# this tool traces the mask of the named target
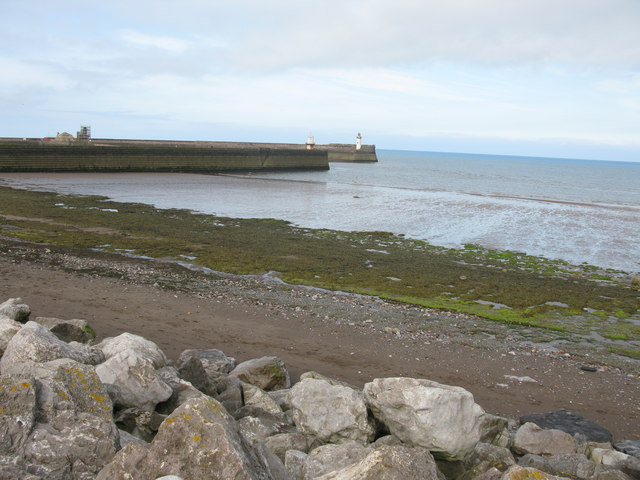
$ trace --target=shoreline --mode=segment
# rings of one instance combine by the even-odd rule
[[[0,237],[1,300],[19,296],[32,307],[32,315],[87,319],[100,338],[130,331],[154,340],[173,360],[186,348],[220,348],[240,361],[262,355],[281,356],[295,377],[310,369],[358,385],[375,378],[391,376],[416,376],[468,389],[488,412],[514,418],[521,415],[565,409],[584,415],[611,430],[617,440],[635,439],[640,418],[640,372],[635,361],[617,367],[555,348],[537,348],[526,341],[525,327],[508,326],[462,313],[448,312],[361,296],[283,284],[272,279],[252,276],[202,274],[171,263],[125,257],[117,254],[38,244]],[[585,364],[597,366],[598,372],[586,372],[579,368]]]

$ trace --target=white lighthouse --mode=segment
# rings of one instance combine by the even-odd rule
[[[357,137],[356,138],[356,150],[360,150],[362,146],[362,138],[361,133],[358,133]]]

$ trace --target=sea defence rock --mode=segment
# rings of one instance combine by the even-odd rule
[[[342,385],[332,385],[326,381],[306,378],[292,387],[289,397],[295,423],[302,433],[316,436],[323,441],[334,443],[338,443],[348,440],[353,440],[365,445],[373,440],[375,430],[372,422],[369,418],[367,409],[361,392]]]
[[[459,387],[454,387],[423,379],[401,378],[386,378],[367,383],[364,388],[364,397],[374,416],[388,428],[390,432],[403,442],[413,446],[426,448],[436,455],[451,460],[459,460],[472,450],[481,437],[480,424],[485,411],[475,403],[472,394]]]
[[[237,365],[230,373],[231,376],[235,376],[244,382],[254,385],[264,390],[277,390],[291,387],[290,376],[283,361],[276,357],[272,356],[266,356],[256,359],[248,360]]]
[[[554,412],[543,414],[534,414],[523,416],[519,419],[522,424],[530,422],[546,429],[554,429],[563,431],[571,435],[582,434],[588,441],[597,442],[612,442],[612,434],[608,430],[594,422],[576,413],[570,412],[563,409]]]
[[[268,479],[298,480],[329,479],[539,480],[544,479],[627,480],[640,478],[640,460],[634,457],[636,442],[618,442],[616,451],[609,442],[586,441],[584,432],[576,431],[576,438],[561,430],[544,428],[530,422],[516,428],[516,421],[485,414],[468,391],[423,379],[383,378],[365,384],[364,392],[316,372],[306,372],[294,386],[266,392],[255,383],[270,387],[275,375],[260,373],[264,366],[285,365],[276,357],[247,362],[253,385],[217,368],[210,378],[198,356],[186,355],[178,368],[174,368],[157,345],[137,335],[125,334],[100,342],[100,349],[75,342],[65,342],[34,321],[23,325],[4,318],[9,328],[18,329],[8,343],[0,364],[5,370],[0,376],[0,479],[90,480],[95,479],[155,480],[159,478]],[[198,387],[183,377],[195,379]],[[106,379],[105,370],[115,377]]]
[[[11,298],[0,304],[0,318],[8,318],[25,324],[28,321],[31,311],[28,305],[25,304],[21,298]]]

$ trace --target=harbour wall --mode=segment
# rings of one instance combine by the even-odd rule
[[[75,172],[79,171],[108,172],[156,172],[217,173],[239,171],[272,170],[329,170],[328,151],[254,146],[250,145],[234,146],[208,145],[203,142],[137,142],[103,142],[56,144],[49,142],[33,142],[26,140],[10,142],[0,140],[0,172]]]

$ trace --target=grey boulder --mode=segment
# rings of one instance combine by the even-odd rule
[[[533,423],[526,423],[517,430],[513,440],[513,449],[516,453],[523,454],[548,455],[571,454],[576,453],[577,444],[575,439],[569,434],[560,430],[552,429],[544,429]]]
[[[472,394],[462,388],[445,385],[424,379],[402,378],[382,378],[366,384],[364,388],[364,397],[374,416],[388,428],[391,433],[408,445],[426,448],[439,457],[449,460],[460,460],[472,450],[481,438],[480,424],[485,411],[474,400]]]
[[[31,311],[30,307],[28,305],[24,304],[22,298],[11,298],[0,304],[0,317],[3,317],[11,319],[21,323],[25,323],[28,321]]]
[[[60,339],[66,342],[74,342],[85,343],[95,338],[95,334],[86,320],[80,319],[73,319],[65,320],[52,317],[36,317],[35,322],[44,326]]]
[[[289,388],[291,385],[289,373],[283,361],[277,357],[273,356],[267,356],[250,360],[241,363],[234,368],[229,374],[235,376],[244,382],[258,387],[266,391]]]
[[[295,424],[302,433],[318,437],[321,441],[336,443],[352,440],[365,444],[373,440],[375,431],[373,421],[369,418],[368,411],[361,392],[343,385],[333,385],[324,380],[305,378],[292,387],[289,394],[289,399]]]

